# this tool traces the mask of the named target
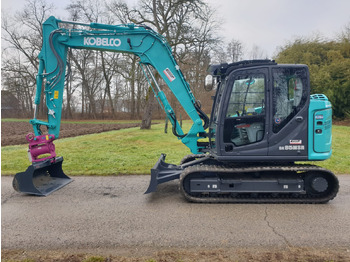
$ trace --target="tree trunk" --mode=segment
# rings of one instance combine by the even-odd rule
[[[83,119],[84,115],[85,106],[85,102],[84,97],[85,99],[84,92],[84,87],[82,87],[81,98],[81,116]]]
[[[137,88],[137,104],[136,102],[137,106],[136,107],[137,117],[140,117],[141,107],[141,94],[142,90],[141,89],[142,85],[139,80]]]
[[[148,92],[148,97],[146,105],[142,119],[142,121],[140,129],[151,129],[151,124],[153,108],[154,100],[154,95],[150,86]]]
[[[72,118],[71,103],[71,95],[70,91],[72,83],[71,79],[69,79],[66,84],[66,97],[67,103],[66,118],[70,119]]]
[[[110,75],[108,75],[107,70],[105,66],[105,61],[104,56],[102,50],[101,52],[101,57],[103,74],[106,82],[106,88],[105,92],[107,93],[110,110],[107,111],[111,113],[113,120],[115,117],[115,113],[113,101],[111,93],[111,86],[112,76]]]
[[[131,93],[131,116],[133,120],[135,117],[135,91],[136,73],[136,57],[133,57],[132,60],[131,73],[130,71],[131,79],[130,83]]]

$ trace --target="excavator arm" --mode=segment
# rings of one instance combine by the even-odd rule
[[[40,61],[35,100],[36,107],[34,117],[30,122],[33,125],[35,136],[40,136],[40,126],[46,126],[49,134],[59,138],[64,87],[67,62],[67,48],[80,49],[89,49],[134,54],[140,58],[140,64],[152,87],[157,98],[173,126],[173,133],[196,155],[204,149],[197,145],[197,140],[205,136],[205,129],[208,124],[208,118],[201,110],[192,93],[188,84],[175,60],[170,47],[164,37],[147,27],[133,24],[123,25],[110,25],[95,23],[85,24],[58,20],[51,16],[43,25],[43,46],[39,56]],[[156,70],[194,123],[186,135],[178,123],[174,112],[164,93],[160,88],[151,70],[150,65]],[[41,99],[42,88],[44,88],[48,113],[48,123],[37,119],[37,109]],[[87,29],[68,29],[59,26],[63,24],[77,24]]]
[[[53,141],[59,137],[65,80],[71,70],[67,60],[67,52],[69,48],[78,49],[91,49],[95,50],[135,54],[140,60],[140,64],[161,106],[164,110],[173,127],[173,133],[195,154],[206,152],[207,148],[207,142],[196,142],[200,139],[206,137],[205,129],[209,126],[209,119],[200,108],[200,104],[196,101],[180,69],[175,60],[170,47],[164,37],[148,27],[133,24],[121,25],[110,25],[95,23],[88,24],[58,20],[54,17],[50,17],[43,25],[43,45],[39,57],[39,64],[36,93],[34,102],[35,106],[34,117],[30,122],[35,132],[25,136],[29,143],[28,153],[32,164],[25,172],[17,173],[13,181],[13,187],[20,192],[39,195],[47,195],[69,183],[71,179],[64,174],[62,170],[63,157],[56,157],[55,147]],[[188,132],[184,133],[176,118],[175,113],[153,74],[152,66],[155,69],[177,99],[193,122],[192,126]],[[152,169],[151,183],[147,192],[153,192],[159,183],[178,178],[178,172],[171,171],[169,176],[168,168],[161,174],[158,167],[163,165],[165,157],[163,153],[156,165],[157,167]],[[47,121],[38,120],[37,115],[42,93],[45,95],[48,116]],[[47,127],[48,134],[42,134],[41,127]]]

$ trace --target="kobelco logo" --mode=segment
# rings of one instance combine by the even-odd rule
[[[91,46],[102,46],[119,47],[121,44],[121,40],[117,38],[110,38],[92,37],[84,37],[84,45]]]

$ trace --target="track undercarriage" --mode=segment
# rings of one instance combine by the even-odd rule
[[[231,164],[219,162],[209,156],[204,155],[200,156],[190,155],[183,159],[181,165],[177,166],[164,163],[165,156],[162,156],[156,165],[153,170],[152,179],[155,184],[155,174],[158,177],[157,184],[178,178],[180,179],[180,191],[188,201],[199,203],[287,203],[310,204],[325,203],[334,198],[339,190],[339,183],[337,177],[329,170],[313,165],[300,165],[292,163],[275,164],[241,163],[237,163]],[[166,180],[162,179],[166,173]],[[154,191],[149,189],[147,193]]]

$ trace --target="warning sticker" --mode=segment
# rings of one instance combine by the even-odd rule
[[[170,70],[169,68],[166,68],[163,72],[167,77],[169,80],[171,82],[175,80],[175,76],[173,74]]]
[[[58,99],[59,97],[59,91],[54,91],[54,99]]]

